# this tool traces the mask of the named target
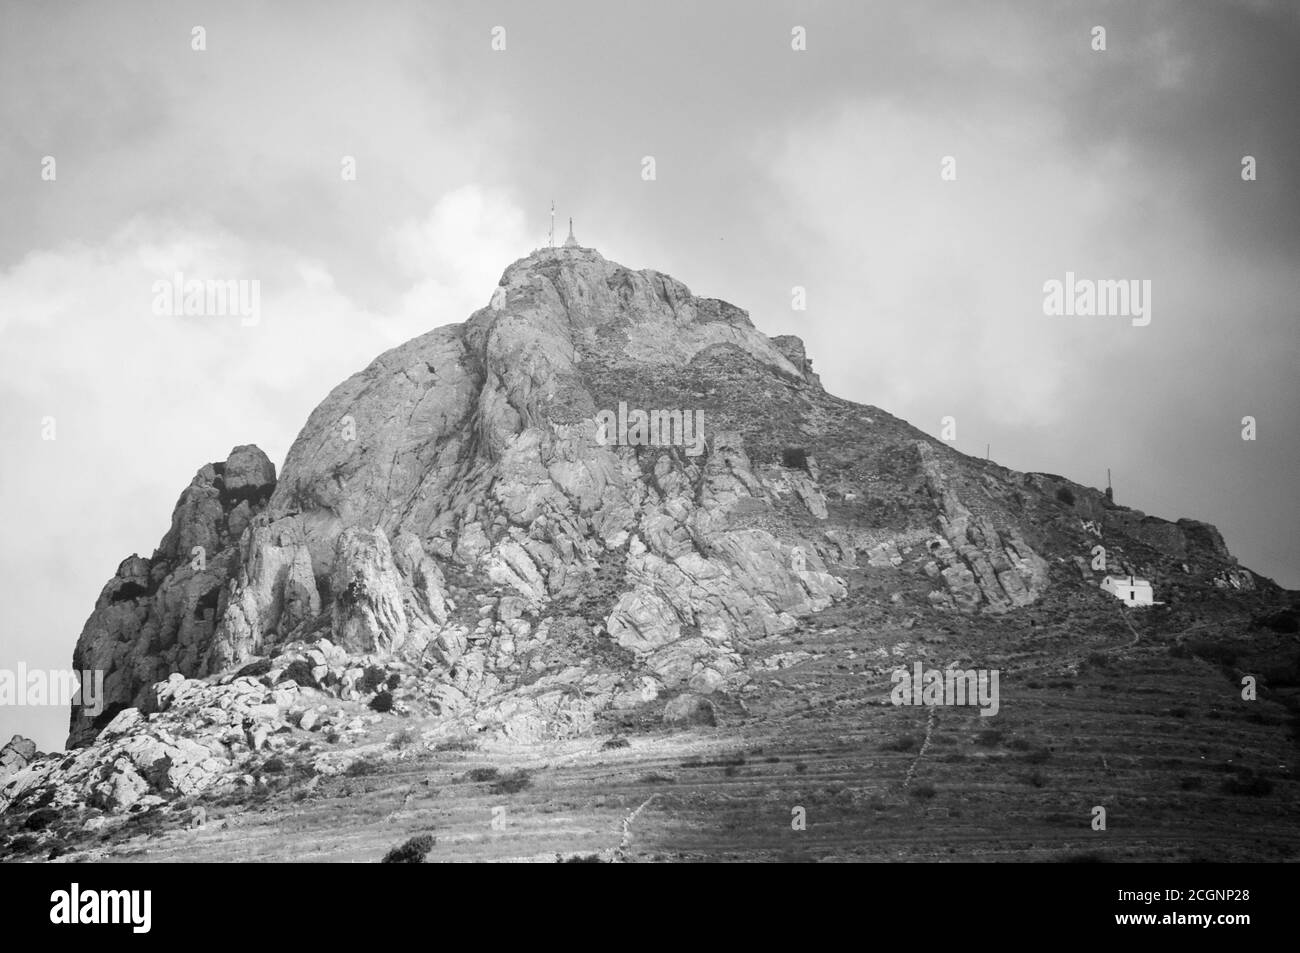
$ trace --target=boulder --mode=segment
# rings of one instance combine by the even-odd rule
[[[36,742],[16,734],[0,749],[0,783],[20,769],[27,766],[37,754]]]
[[[663,721],[665,725],[678,727],[683,726],[716,726],[715,710],[713,704],[704,696],[693,693],[683,693],[671,699],[665,706],[663,714]]]
[[[269,496],[276,483],[276,473],[274,465],[260,448],[252,445],[236,446],[227,458],[221,472],[225,495],[237,500]]]

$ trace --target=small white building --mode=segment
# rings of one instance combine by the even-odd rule
[[[1148,580],[1133,576],[1120,576],[1106,575],[1099,587],[1130,605],[1139,606],[1149,606],[1154,604],[1154,594],[1152,585]]]

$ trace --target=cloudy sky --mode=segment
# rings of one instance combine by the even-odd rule
[[[535,3],[192,2],[39,4],[0,0],[0,506],[0,668],[64,668],[98,592],[125,555],[152,552],[194,470],[242,443],[258,443],[279,466],[304,419],[330,388],[387,348],[485,305],[504,267],[545,242],[551,199],[584,243],[633,268],[655,268],[747,309],[763,332],[801,334],[828,390],[881,407],[938,436],[942,416],[956,417],[958,449],[1102,487],[1111,467],[1118,501],[1169,519],[1187,515],[1216,523],[1245,566],[1300,588],[1297,505],[1300,329],[1300,132],[1293,99],[1300,86],[1300,7],[1292,2],[1023,2]],[[153,282],[176,274],[261,281],[261,320],[160,318],[151,312]],[[1150,326],[1119,317],[1044,316],[1043,283],[1066,275],[1152,281]],[[61,748],[66,711],[0,708],[0,743],[14,730]],[[1257,418],[1258,440],[1241,440],[1243,416]],[[806,287],[807,311],[791,310],[792,287]],[[1244,155],[1256,157],[1257,181],[1241,180]],[[956,158],[956,181],[940,179],[942,157]],[[343,156],[355,157],[356,181],[342,179]],[[655,157],[656,180],[642,179],[643,156]],[[806,50],[792,50],[793,27],[806,29]],[[193,50],[193,27],[204,27],[206,50]],[[41,439],[45,417],[54,417],[56,440]],[[1105,26],[1105,51],[1093,50],[1096,25]]]

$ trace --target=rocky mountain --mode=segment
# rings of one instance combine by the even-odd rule
[[[1097,588],[1106,571],[1146,577],[1165,603],[1261,605],[1281,594],[1275,585],[1235,563],[1214,526],[1192,520],[1166,521],[1117,504],[1104,492],[1050,474],[1022,473],[962,454],[883,411],[826,393],[798,337],[762,335],[743,311],[652,270],[632,271],[587,247],[542,249],[508,267],[487,305],[462,324],[440,327],[387,352],[331,391],[308,419],[279,472],[256,446],[237,446],[224,462],[204,465],[177,501],[169,530],[151,557],[128,557],[104,588],[78,640],[72,666],[106,672],[104,711],[72,711],[67,759],[38,759],[0,782],[0,808],[46,795],[54,804],[87,801],[108,810],[253,781],[247,765],[311,733],[340,745],[389,712],[419,719],[431,744],[469,732],[529,744],[587,736],[621,712],[696,724],[760,691],[759,676],[809,657],[803,650],[766,651],[826,615],[893,636],[966,618],[990,631],[1002,620],[1045,620],[1085,604],[1105,613],[1114,599]],[[312,770],[344,771],[347,759],[324,751]],[[1105,548],[1106,570],[1094,569],[1097,545]]]

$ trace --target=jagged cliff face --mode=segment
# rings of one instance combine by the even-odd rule
[[[134,555],[122,561],[114,577],[105,585],[77,643],[72,665],[78,670],[105,671],[105,710],[94,718],[74,708],[68,745],[72,748],[89,740],[122,708],[147,706],[152,685],[172,672],[197,673],[205,668],[225,587],[238,563],[236,544],[267,501],[275,485],[275,467],[257,447],[237,446],[225,462],[205,465],[181,495],[174,510],[171,527],[150,559]]]
[[[108,708],[97,720],[73,710],[70,746],[87,742],[123,707],[152,708],[152,685],[173,673],[196,677],[234,669],[298,643],[321,643],[354,657],[403,659],[423,673],[435,713],[530,737],[581,732],[602,708],[645,705],[667,691],[724,692],[744,686],[750,645],[840,601],[887,602],[901,612],[1005,612],[1035,604],[1060,587],[1096,586],[1089,550],[1103,536],[1113,569],[1154,577],[1157,584],[1255,586],[1254,576],[1236,569],[1213,526],[1150,519],[1058,477],[1019,473],[965,457],[882,411],[834,398],[823,390],[797,337],[767,338],[729,303],[698,297],[669,276],[617,266],[589,248],[542,249],[508,268],[488,305],[463,324],[439,328],[386,353],[333,390],[309,418],[276,480],[272,464],[254,447],[238,447],[224,464],[204,466],[177,505],[171,529],[151,559],[130,557],[106,586],[76,648],[75,667],[105,669]],[[637,411],[666,411],[696,427],[660,435],[660,445],[637,445]],[[623,405],[628,439],[607,423]]]

